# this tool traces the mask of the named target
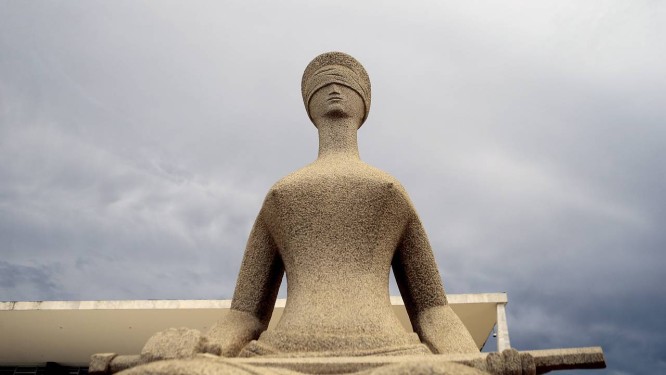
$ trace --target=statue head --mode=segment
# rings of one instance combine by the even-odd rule
[[[310,107],[310,103],[316,92],[325,87],[335,90],[336,86],[341,86],[340,91],[351,89],[362,99],[364,105],[364,109],[361,121],[361,126],[365,121],[369,112],[371,101],[371,87],[369,77],[365,69],[356,59],[351,56],[341,52],[328,52],[315,57],[308,65],[303,73],[301,88],[303,100],[310,119],[314,121]]]

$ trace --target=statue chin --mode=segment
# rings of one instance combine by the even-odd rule
[[[342,108],[338,107],[339,108],[333,108],[327,112],[326,112],[325,116],[328,118],[333,119],[338,119],[347,118],[351,116]]]

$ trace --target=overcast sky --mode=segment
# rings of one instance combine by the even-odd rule
[[[427,229],[448,293],[509,292],[508,318],[512,345],[520,350],[601,345],[607,355],[608,374],[666,373],[666,198],[666,4],[659,1],[508,1],[496,2],[282,1],[278,2],[226,1],[1,1],[0,6],[0,300],[214,299],[231,297],[247,236],[268,188],[280,178],[315,159],[318,137],[304,110],[300,93],[301,74],[310,59],[330,49],[348,52],[364,64],[372,80],[373,100],[369,118],[358,134],[362,159],[396,176],[407,189]]]

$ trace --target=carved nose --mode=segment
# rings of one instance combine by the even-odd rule
[[[340,88],[338,84],[334,83],[330,84],[329,95],[338,94],[340,94]]]

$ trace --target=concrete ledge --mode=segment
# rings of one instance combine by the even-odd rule
[[[111,301],[10,301],[0,302],[0,311],[56,310],[124,310],[147,309],[228,309],[231,305],[231,300],[115,300]],[[476,294],[447,294],[448,302],[453,305],[459,304],[482,303],[507,303],[507,293],[480,293]],[[392,305],[404,305],[402,298],[398,296],[390,296]],[[276,299],[275,308],[283,308],[286,303],[286,299]]]
[[[84,366],[88,364],[91,354],[109,352],[124,354],[139,353],[145,343],[154,333],[172,327],[188,327],[205,331],[216,321],[228,312],[231,304],[231,300],[126,300],[122,301],[66,301],[0,302],[0,323],[3,338],[0,342],[0,365],[31,365],[55,362],[65,365]],[[506,294],[501,293],[448,295],[450,305],[470,331],[479,349],[483,346],[496,323],[496,305],[506,300]],[[402,299],[398,297],[391,297],[394,312],[407,331],[412,330]],[[269,329],[280,319],[286,300],[280,298],[276,303]]]
[[[113,301],[28,301],[6,302],[0,302],[0,311],[19,311],[42,310],[124,310],[167,309],[228,309],[231,305],[231,300],[117,300]],[[284,301],[281,306],[284,307]]]

